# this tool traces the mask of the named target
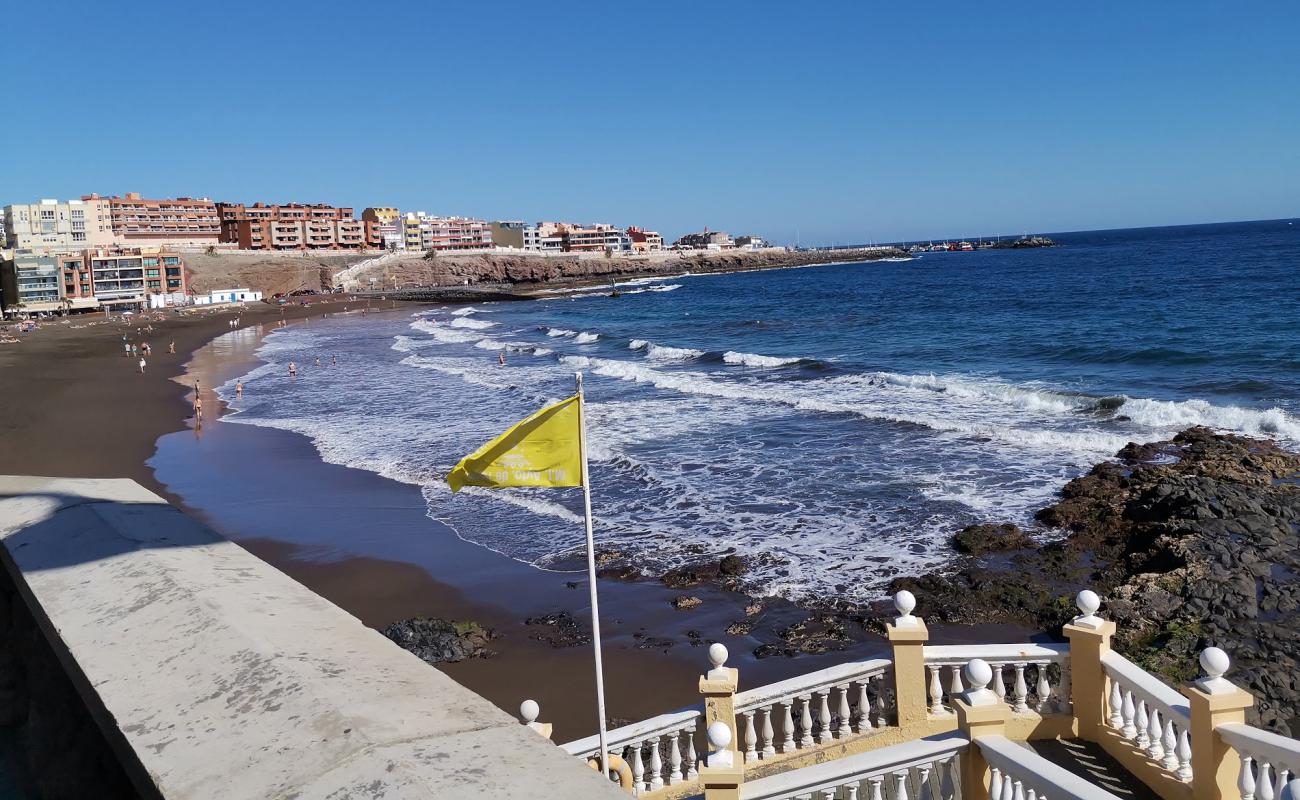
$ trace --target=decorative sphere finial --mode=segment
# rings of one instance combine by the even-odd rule
[[[716,751],[725,749],[730,745],[732,737],[730,728],[725,722],[718,720],[709,725],[707,729],[707,738],[712,748]]]
[[[708,657],[713,668],[719,668],[723,666],[729,656],[729,652],[725,645],[720,642],[715,642],[709,646],[708,653]]]
[[[981,659],[976,658],[968,661],[963,670],[966,679],[972,690],[984,690],[992,680],[993,674],[992,669],[988,663]]]
[[[909,616],[916,606],[916,599],[912,592],[905,590],[901,590],[894,595],[893,600],[896,610],[904,617]]]
[[[1199,659],[1200,664],[1209,679],[1217,679],[1222,677],[1229,669],[1231,665],[1230,659],[1225,651],[1217,647],[1207,647],[1201,653]]]
[[[1099,609],[1101,604],[1099,596],[1093,591],[1089,589],[1084,589],[1077,594],[1075,600],[1076,606],[1084,616],[1094,616]]]
[[[520,714],[525,724],[534,723],[540,714],[539,703],[531,699],[527,699],[520,704]]]

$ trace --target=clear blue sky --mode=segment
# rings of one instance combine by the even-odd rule
[[[1047,231],[1282,217],[1300,215],[1300,3],[1290,2],[1072,2],[528,2],[116,2],[19,2],[7,11],[3,64],[8,105],[0,135],[0,203],[137,190],[149,196],[203,195],[219,200],[385,205],[444,214],[640,224],[673,236],[702,226],[812,243]]]

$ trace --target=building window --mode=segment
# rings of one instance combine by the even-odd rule
[[[166,265],[175,265],[179,263],[179,257],[164,257],[162,262]]]
[[[87,237],[85,232],[72,232],[72,241],[77,242],[82,242],[86,241]]]

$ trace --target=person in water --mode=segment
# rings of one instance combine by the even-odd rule
[[[242,398],[243,390],[243,386],[242,381],[237,381],[236,388],[236,395],[237,399]]]
[[[506,363],[505,354],[504,350],[499,353],[499,365],[503,367]]]
[[[297,368],[295,362],[291,361],[288,365],[288,372],[290,377],[296,377]]]
[[[315,366],[321,366],[321,362],[319,357],[316,357],[314,362]]]

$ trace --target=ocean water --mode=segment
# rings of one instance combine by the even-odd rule
[[[951,556],[950,535],[968,523],[1009,521],[1024,524],[1068,481],[1132,441],[1154,441],[1195,423],[1300,445],[1300,221],[1058,234],[1055,249],[928,254],[913,260],[634,281],[615,299],[605,289],[533,302],[498,303],[368,315],[353,313],[273,332],[258,353],[265,363],[245,377],[246,397],[234,401],[233,382],[220,389],[236,410],[229,421],[296,431],[311,438],[323,458],[422,487],[430,517],[445,522],[463,538],[543,569],[579,569],[583,556],[579,490],[448,491],[441,478],[458,459],[537,407],[572,394],[575,370],[584,372],[589,406],[594,511],[599,546],[621,551],[649,572],[733,549],[759,557],[748,587],[755,594],[873,599],[893,576],[941,567]],[[301,365],[296,381],[285,374],[290,359]]]

